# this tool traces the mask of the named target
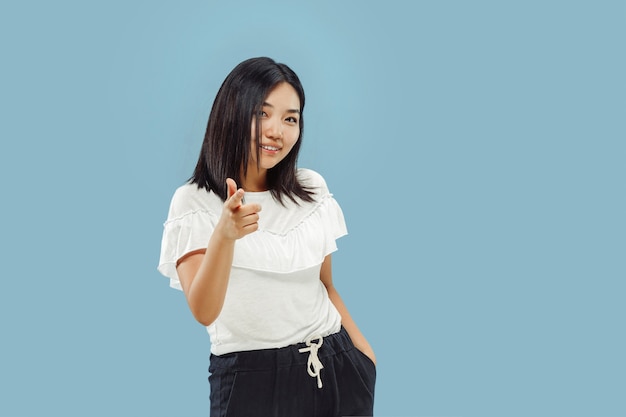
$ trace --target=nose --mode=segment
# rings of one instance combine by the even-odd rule
[[[272,119],[264,121],[264,133],[267,138],[276,139],[282,139],[283,134],[282,133],[282,129],[280,121],[281,120]]]

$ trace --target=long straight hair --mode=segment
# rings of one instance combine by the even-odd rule
[[[259,160],[259,148],[261,129],[260,118],[254,117],[261,111],[263,103],[273,88],[285,81],[294,88],[300,100],[299,138],[289,153],[280,163],[267,171],[267,186],[276,200],[282,203],[285,196],[298,203],[297,197],[304,201],[313,201],[312,192],[299,182],[296,175],[297,161],[303,134],[303,113],[305,101],[304,91],[300,81],[295,72],[285,65],[266,57],[259,57],[246,60],[237,65],[224,80],[217,94],[212,107],[198,161],[190,181],[207,190],[216,193],[224,202],[227,198],[226,178],[233,178],[239,186],[241,182],[241,169],[246,176],[252,140],[256,141],[257,165]],[[251,127],[255,120],[255,137],[251,138]]]

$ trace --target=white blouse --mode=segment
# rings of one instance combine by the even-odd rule
[[[245,203],[259,203],[261,207],[258,230],[236,241],[232,268],[223,308],[217,319],[207,327],[211,343],[211,353],[221,355],[230,352],[282,347],[304,341],[313,336],[325,336],[340,331],[341,318],[328,296],[326,289],[320,279],[320,269],[325,256],[337,250],[336,239],[347,234],[343,213],[327,187],[321,175],[309,169],[298,169],[298,180],[314,192],[314,202],[297,204],[284,197],[284,206],[274,200],[270,192],[245,192]],[[158,270],[170,280],[170,287],[181,289],[176,269],[176,261],[189,252],[207,247],[210,236],[219,220],[224,202],[215,194],[188,183],[178,188],[173,196],[164,229]]]

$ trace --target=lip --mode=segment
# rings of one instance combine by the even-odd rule
[[[258,146],[260,147],[262,151],[274,154],[278,152],[282,149],[282,147],[266,144],[262,144]]]

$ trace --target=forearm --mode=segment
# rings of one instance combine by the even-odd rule
[[[218,233],[214,233],[211,237],[208,244],[207,249],[189,287],[187,294],[187,298],[189,306],[196,320],[205,325],[211,324],[217,317],[221,311],[224,302],[233,260],[235,240],[222,238]]]
[[[339,294],[333,285],[327,288],[328,294],[331,301],[342,317],[342,324],[348,333],[356,348],[365,353],[375,364],[376,362],[375,355],[370,345],[354,321]]]

